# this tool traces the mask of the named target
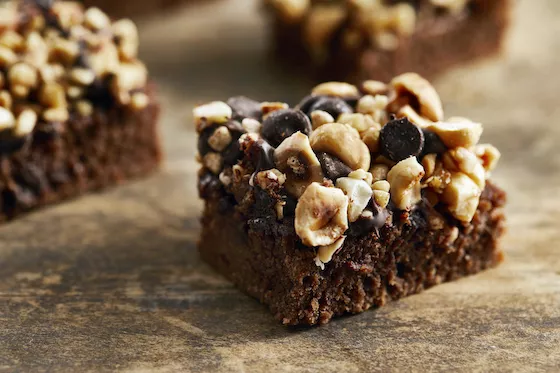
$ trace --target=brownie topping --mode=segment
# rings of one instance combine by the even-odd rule
[[[334,156],[324,152],[318,152],[317,157],[321,165],[323,172],[328,179],[335,180],[339,178],[347,176],[353,170],[338,158]]]
[[[271,145],[276,147],[286,139],[298,131],[306,135],[310,134],[312,129],[310,120],[301,110],[283,109],[271,113],[263,120],[261,134]]]
[[[440,154],[446,152],[447,148],[438,135],[432,131],[426,129],[422,129],[423,134],[424,138],[424,146],[422,152],[422,156],[428,154]]]
[[[419,156],[424,146],[424,135],[421,129],[412,123],[406,118],[406,117],[399,119],[390,121],[381,129],[379,141],[381,155],[382,155],[395,162],[398,162],[411,156]]]
[[[343,100],[337,97],[333,97],[323,96],[318,98],[310,107],[308,111],[309,114],[313,113],[314,111],[319,110],[329,113],[334,119],[338,118],[341,114],[346,113],[353,113],[352,107]]]
[[[261,105],[260,103],[247,97],[243,96],[238,96],[228,99],[227,103],[233,111],[233,118],[241,122],[244,118],[250,118],[260,120],[262,116]]]

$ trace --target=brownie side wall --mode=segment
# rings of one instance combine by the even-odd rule
[[[60,132],[48,131],[41,123],[35,131],[33,140],[23,150],[8,156],[3,156],[0,162],[0,221],[8,220],[39,207],[64,200],[84,193],[120,183],[125,180],[138,177],[155,170],[161,159],[161,153],[156,126],[159,114],[159,105],[151,98],[150,105],[139,111],[122,108],[105,109],[95,108],[92,116],[86,117],[72,116]]]
[[[326,323],[335,315],[362,312],[373,306],[380,306],[389,301],[419,292],[434,285],[476,273],[499,263],[502,259],[498,241],[504,230],[504,218],[501,208],[505,201],[505,193],[490,183],[484,193],[473,221],[465,227],[448,216],[428,207],[420,209],[410,216],[407,223],[399,223],[381,230],[381,241],[374,232],[366,237],[347,237],[343,247],[321,271],[314,263],[315,250],[298,245],[296,236],[259,232],[248,230],[247,224],[238,218],[232,210],[224,213],[215,199],[207,201],[202,221],[203,230],[199,247],[201,256],[244,291],[269,306],[276,318],[289,325]],[[450,242],[456,226],[460,230],[457,239]],[[445,226],[434,228],[443,221]]]

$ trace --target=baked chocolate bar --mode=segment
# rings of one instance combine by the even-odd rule
[[[395,78],[388,84],[377,81],[365,81],[360,88],[346,83],[332,82],[319,85],[293,109],[280,102],[258,102],[245,97],[234,97],[225,102],[214,102],[194,108],[201,166],[198,184],[200,196],[205,202],[199,248],[202,258],[244,291],[269,306],[276,318],[289,325],[327,323],[333,316],[360,312],[444,282],[454,280],[497,265],[502,259],[499,240],[504,230],[505,193],[488,180],[500,156],[499,150],[488,144],[479,144],[483,125],[458,117],[444,119],[440,98],[430,83],[415,73],[406,73]]]
[[[27,0],[5,4],[0,10],[1,27],[0,36],[0,221],[11,219],[29,210],[144,175],[154,170],[158,165],[161,155],[156,128],[159,110],[154,88],[149,82],[146,67],[137,59],[138,37],[135,25],[129,19],[113,22],[97,8],[83,9],[77,2]]]
[[[337,0],[333,1],[309,0],[266,0],[271,15],[276,58],[286,63],[293,69],[301,68],[308,73],[316,74],[319,79],[338,79],[357,82],[365,79],[388,80],[397,75],[409,71],[414,71],[428,78],[461,63],[482,57],[489,57],[499,52],[509,20],[510,0]]]

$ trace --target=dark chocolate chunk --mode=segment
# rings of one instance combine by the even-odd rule
[[[265,141],[258,141],[258,146],[259,150],[256,171],[266,170],[271,169],[275,167],[274,154],[275,148]]]
[[[424,144],[424,135],[421,129],[412,123],[411,123],[406,117],[399,119],[390,121],[381,129],[380,136],[380,153],[392,161],[397,162],[412,156],[418,156],[422,151]]]
[[[362,236],[374,231],[379,234],[378,230],[383,227],[386,223],[389,213],[387,209],[382,208],[376,204],[372,201],[370,201],[370,205],[358,219],[350,225],[348,233],[351,236]],[[368,214],[369,211],[372,214]]]
[[[299,131],[308,136],[311,132],[311,123],[308,117],[301,110],[287,109],[282,109],[270,113],[263,122],[261,134],[272,146],[277,147],[285,139],[289,137],[293,134]]]
[[[333,116],[336,120],[340,114],[345,113],[353,113],[353,108],[343,100],[341,98],[335,97],[323,96],[316,100],[310,107],[307,113],[310,114],[314,111],[321,110],[327,112]]]
[[[30,136],[19,137],[15,136],[12,129],[6,129],[1,131],[0,132],[0,154],[9,154],[17,151],[23,147]]]
[[[321,165],[323,172],[325,176],[333,181],[341,177],[349,176],[347,175],[353,170],[338,158],[325,152],[321,152],[316,154],[319,161]]]
[[[324,96],[319,96],[309,95],[305,97],[300,101],[300,102],[295,108],[304,112],[305,113],[310,114],[309,110],[312,105],[319,99]]]
[[[422,156],[433,153],[438,154],[443,153],[448,149],[438,135],[434,132],[426,129],[422,129],[424,137],[424,146],[422,152]]]
[[[222,188],[222,184],[216,175],[210,172],[206,172],[199,176],[198,189],[200,198],[206,199],[211,197],[214,195],[220,195]]]
[[[228,99],[227,102],[228,106],[230,106],[233,112],[233,118],[239,121],[243,120],[245,118],[252,118],[260,121],[262,116],[261,104],[256,101],[244,96],[236,96]]]

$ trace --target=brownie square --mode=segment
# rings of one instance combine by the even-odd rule
[[[327,323],[333,316],[361,312],[441,283],[457,279],[497,265],[504,258],[498,242],[504,231],[505,193],[488,179],[500,156],[499,150],[488,144],[479,144],[483,126],[464,118],[445,118],[439,97],[429,82],[416,74],[408,73],[396,77],[388,84],[377,81],[366,81],[359,88],[348,83],[330,82],[319,85],[293,109],[281,102],[260,102],[241,96],[200,106],[194,109],[198,138],[200,169],[198,187],[205,204],[199,248],[202,258],[244,291],[267,305],[278,320],[287,325],[310,325]]]

